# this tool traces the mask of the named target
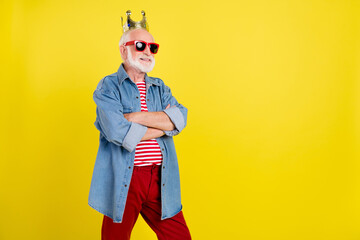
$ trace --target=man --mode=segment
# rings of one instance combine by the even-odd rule
[[[93,173],[88,202],[90,206],[104,215],[102,226],[102,240],[115,240],[130,239],[131,232],[139,214],[140,213],[149,226],[153,229],[159,239],[177,239],[182,240],[191,239],[182,211],[178,162],[173,141],[173,137],[181,132],[186,125],[187,119],[187,109],[176,101],[170,90],[159,78],[150,77],[146,74],[153,69],[155,62],[154,55],[159,50],[159,45],[155,43],[153,37],[149,32],[143,11],[143,22],[133,22],[128,11],[128,18],[119,46],[120,51],[123,61],[117,72],[103,78],[98,84],[93,96],[96,106],[97,117],[94,124],[100,132],[100,143]]]

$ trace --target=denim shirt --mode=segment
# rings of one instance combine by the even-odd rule
[[[92,177],[88,199],[88,203],[92,208],[109,217],[116,223],[122,222],[128,192],[134,166],[135,148],[147,131],[147,126],[128,121],[122,114],[141,111],[140,94],[136,85],[129,77],[122,63],[117,72],[107,76],[100,80],[93,94],[93,98],[96,104],[96,120],[94,124],[100,132],[99,146]],[[173,131],[164,131],[165,135],[156,139],[162,152],[163,158],[161,170],[161,220],[172,217],[182,210],[180,187],[179,168],[174,144],[173,137],[181,132],[187,123],[187,109],[176,100],[172,95],[170,88],[165,85],[161,79],[152,77],[145,74],[147,108],[149,112],[162,111],[166,113],[175,126]],[[171,108],[165,109],[169,103]]]

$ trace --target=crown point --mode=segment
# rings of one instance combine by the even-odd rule
[[[143,19],[140,21],[133,21],[130,16],[131,15],[131,11],[129,10],[126,12],[127,18],[125,25],[123,25],[123,20],[121,17],[123,27],[123,31],[124,33],[129,30],[133,29],[142,28],[147,30],[148,32],[149,30],[149,28],[146,19],[145,15],[145,11],[143,9],[141,12],[143,16]]]

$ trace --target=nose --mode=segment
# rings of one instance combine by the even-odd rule
[[[146,55],[151,55],[152,53],[151,54],[149,45],[146,45],[144,52]]]

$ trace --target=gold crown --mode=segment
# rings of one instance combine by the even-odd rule
[[[123,22],[123,17],[121,17],[121,23],[123,27],[123,32],[125,32],[129,30],[140,28],[146,29],[148,32],[149,30],[148,24],[146,20],[145,13],[143,10],[141,12],[143,16],[143,19],[140,21],[136,22],[134,21],[130,18],[131,12],[129,9],[126,13],[127,17],[126,23],[124,25]]]

